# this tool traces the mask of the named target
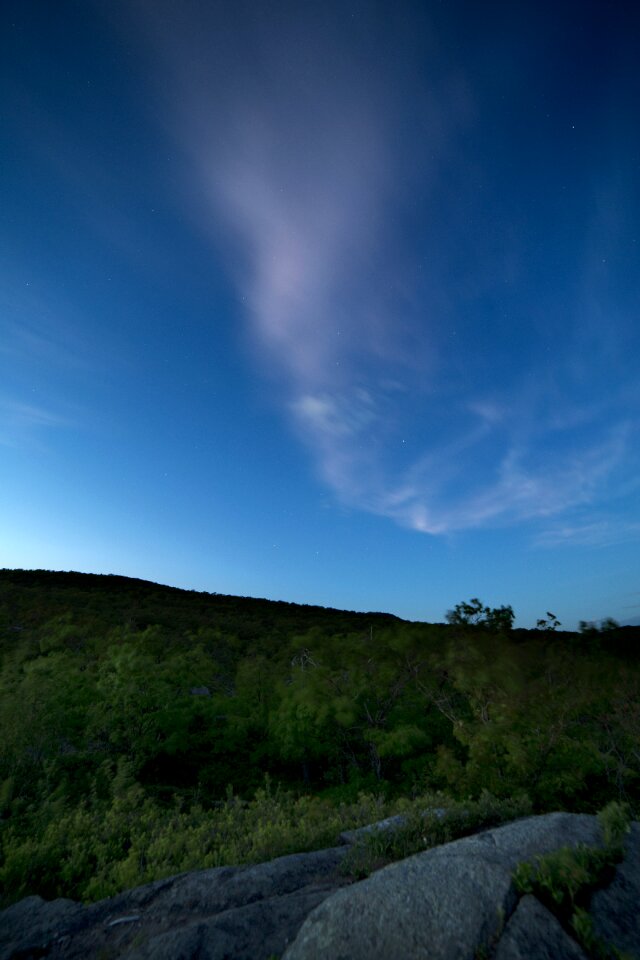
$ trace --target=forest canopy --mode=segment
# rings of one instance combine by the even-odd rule
[[[285,807],[301,825],[306,817],[329,830],[341,805],[360,805],[361,821],[381,805],[439,790],[454,801],[490,794],[499,801],[526,800],[537,813],[553,809],[593,812],[614,799],[640,810],[640,657],[637,628],[621,628],[611,621],[567,633],[550,611],[540,618],[537,630],[514,630],[512,607],[487,608],[476,598],[458,605],[441,624],[406,622],[385,613],[365,614],[180,590],[129,578],[65,573],[1,570],[0,579],[0,879],[7,901],[31,892],[92,898],[198,861],[196,837],[210,831],[211,818],[235,810],[236,824],[256,803],[269,806],[272,828]],[[276,849],[312,843],[300,833]],[[245,856],[270,856],[270,845],[256,845]],[[243,853],[229,841],[227,859]]]

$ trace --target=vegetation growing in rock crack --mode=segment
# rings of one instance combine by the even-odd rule
[[[582,844],[572,847],[565,847],[518,865],[514,874],[516,888],[520,894],[533,893],[552,911],[563,925],[578,941],[592,960],[632,960],[596,936],[588,909],[589,899],[595,888],[606,885],[612,878],[616,864],[622,860],[624,836],[630,831],[630,810],[628,806],[612,800],[598,815],[603,832],[604,842],[602,847],[595,848]]]

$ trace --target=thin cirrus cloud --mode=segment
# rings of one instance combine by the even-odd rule
[[[539,533],[534,540],[535,545],[539,547],[553,548],[562,546],[575,547],[605,547],[640,539],[640,523],[612,518],[603,518],[590,521],[567,523],[559,522]]]
[[[73,422],[56,411],[41,405],[6,397],[0,399],[0,444],[7,447],[39,446],[38,436],[44,431],[63,429],[74,426]]]
[[[463,340],[450,341],[452,314],[467,309],[469,292],[487,287],[486,273],[517,275],[518,253],[510,249],[496,265],[479,249],[456,294],[450,284],[456,239],[442,219],[450,183],[465,176],[460,137],[477,121],[475,101],[463,74],[434,56],[431,74],[422,67],[419,53],[406,36],[401,68],[394,54],[344,40],[336,29],[320,29],[302,14],[276,30],[268,24],[217,25],[198,6],[199,16],[168,33],[155,7],[146,8],[144,24],[163,54],[163,88],[171,87],[168,124],[188,155],[199,224],[211,235],[237,285],[257,358],[275,379],[283,413],[314,459],[320,477],[344,504],[383,516],[417,531],[438,535],[483,526],[553,518],[598,502],[628,458],[630,432],[623,415],[605,416],[570,396],[571,365],[560,344],[545,367],[543,380],[563,383],[552,411],[530,384],[536,369],[527,366],[526,346],[513,356],[510,378],[491,368],[492,333],[483,357]],[[440,264],[423,267],[421,252],[442,240]],[[569,538],[561,525],[538,539],[541,544]],[[451,195],[454,229],[461,198]],[[414,217],[416,196],[422,213]]]
[[[56,427],[69,425],[69,421],[52,411],[38,405],[12,400],[0,401],[0,411],[5,421],[9,426],[18,427]]]

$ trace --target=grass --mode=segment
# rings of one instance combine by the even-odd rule
[[[341,864],[341,871],[359,880],[385,865],[442,844],[521,817],[531,815],[532,809],[529,799],[525,796],[500,800],[484,790],[478,800],[454,801],[443,793],[430,793],[410,801],[405,801],[402,811],[405,821],[401,826],[393,829],[374,831],[364,836],[355,843]],[[446,815],[440,817],[433,811],[445,808]]]
[[[3,906],[35,892],[48,899],[62,896],[90,903],[129,888],[186,871],[221,866],[264,862],[280,856],[337,846],[340,833],[401,813],[406,818],[400,830],[376,831],[356,843],[346,856],[342,870],[355,879],[368,875],[372,870],[425,849],[532,812],[527,799],[500,801],[485,792],[479,800],[456,803],[443,793],[427,793],[414,799],[386,800],[380,796],[362,793],[355,800],[338,802],[316,796],[299,796],[272,786],[267,778],[252,800],[244,801],[229,793],[225,801],[214,809],[162,807],[147,797],[123,772],[112,801],[71,807],[55,800],[40,821],[34,820],[28,831],[6,824],[1,838],[0,885],[4,892]],[[447,808],[447,816],[441,819],[424,812],[440,807]]]

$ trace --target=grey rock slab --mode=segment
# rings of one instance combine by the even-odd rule
[[[522,819],[457,840],[387,866],[360,883],[349,885],[338,869],[349,846],[287,856],[254,866],[228,867],[189,872],[148,884],[86,907],[65,899],[49,902],[31,896],[0,913],[0,960],[22,960],[45,956],[50,960],[89,960],[100,957],[127,960],[218,960],[225,958],[264,960],[285,950],[286,960],[346,960],[386,960],[403,957],[454,960],[474,957],[479,948],[498,949],[497,960],[542,960],[549,955],[564,960],[584,960],[578,948],[549,912],[533,898],[518,900],[511,877],[516,864],[565,846],[603,844],[597,817],[557,813]],[[634,824],[626,842],[626,861],[617,868],[611,886],[591,897],[596,934],[640,959],[638,916],[640,900],[640,825]]]
[[[61,898],[53,901],[46,901],[38,896],[30,896],[9,907],[0,913],[0,960],[7,960],[17,952],[44,949],[48,943],[60,936],[68,926],[78,919],[82,912],[82,906],[70,900]]]
[[[363,839],[370,835],[380,831],[385,832],[400,829],[407,824],[407,816],[399,814],[362,827],[344,831],[339,834],[339,842],[345,844],[353,844],[359,840]],[[440,818],[446,816],[447,811],[443,808],[435,808],[430,810],[424,811],[424,817],[433,816]]]
[[[580,844],[595,847],[603,845],[602,832],[596,816],[558,812],[522,818],[501,826],[483,831],[436,848],[429,852],[438,853],[446,851],[448,856],[460,854],[466,857],[479,856],[513,870],[519,862],[533,859],[539,855],[544,855],[565,846],[574,847]]]
[[[359,840],[377,832],[383,832],[396,830],[403,827],[407,823],[407,818],[403,815],[395,815],[365,826],[344,831],[339,834],[339,842],[343,844],[353,844]]]
[[[534,896],[526,895],[520,900],[516,909],[508,921],[493,956],[493,960],[588,960],[586,955],[574,939],[569,936],[555,917]]]
[[[196,957],[200,960],[266,960],[273,955],[281,956],[289,943],[294,939],[307,915],[335,889],[328,886],[326,889],[314,888],[264,900],[218,914],[212,919],[170,930],[151,938],[121,956],[123,960],[191,960]]]
[[[195,935],[191,929],[202,921],[205,933],[209,922],[218,915],[237,911],[234,922],[239,932],[241,909],[253,904],[286,897],[299,891],[306,893],[298,903],[291,902],[289,930],[297,930],[305,915],[298,912],[306,902],[308,911],[347,880],[339,874],[338,868],[348,848],[344,846],[308,853],[290,855],[252,866],[224,867],[186,873],[145,885],[88,906],[68,901],[47,902],[38,897],[28,898],[0,913],[0,943],[4,944],[0,960],[8,960],[19,955],[30,956],[29,951],[46,951],[48,957],[78,960],[100,955],[118,957],[137,945],[171,931],[177,934],[180,928],[190,928],[181,939],[190,941]],[[276,915],[281,907],[274,907]]]
[[[511,875],[518,863],[566,845],[574,846],[580,843],[599,845],[602,839],[597,817],[554,813],[541,816],[524,818],[432,849],[381,869],[365,880],[336,892],[309,915],[296,939],[285,955],[288,960],[313,960],[324,956],[347,957],[351,960],[383,960],[395,956],[427,957],[438,960],[472,956],[479,947],[488,946],[494,941],[502,918],[509,917],[518,902]]]
[[[292,945],[285,953],[286,960],[319,960],[327,957],[354,960],[385,960],[396,957],[427,958],[434,960],[449,960],[453,957],[473,957],[479,944],[489,945],[499,932],[502,916],[509,915],[517,900],[509,872],[502,867],[479,858],[467,858],[460,856],[432,855],[437,851],[430,851],[385,867],[365,880],[334,893],[309,915]]]
[[[346,854],[345,848],[337,847],[308,853],[289,855],[256,865],[244,867],[224,867],[178,875],[169,886],[158,892],[145,909],[145,918],[171,918],[174,913],[182,913],[187,907],[193,916],[206,916],[269,897],[281,896],[312,884],[325,883],[329,880],[336,885],[344,881],[338,873],[339,865]]]
[[[616,867],[614,879],[607,887],[594,893],[590,903],[590,910],[596,935],[621,950],[640,960],[640,823],[634,822],[624,844],[624,861]]]

